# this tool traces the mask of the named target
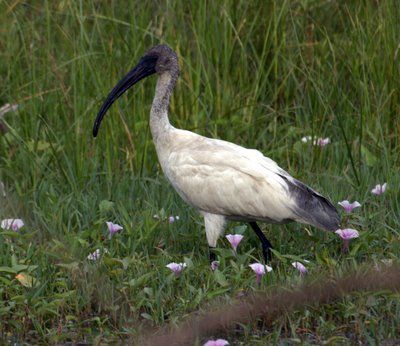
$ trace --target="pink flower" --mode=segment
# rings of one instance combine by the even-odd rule
[[[351,203],[347,200],[343,200],[343,201],[337,203],[343,207],[346,213],[351,213],[353,209],[354,209],[361,206],[361,204],[357,201],[353,201],[355,202]]]
[[[313,142],[313,144],[318,146],[323,147],[330,143],[330,138],[318,138],[317,140]]]
[[[114,234],[123,229],[123,227],[117,224],[115,224],[111,222],[106,222],[108,228],[110,233],[110,237]]]
[[[297,269],[300,273],[302,275],[306,274],[308,271],[306,267],[300,262],[296,262],[298,261],[292,263],[292,266]]]
[[[227,234],[226,237],[230,243],[235,253],[236,253],[237,247],[243,238],[245,236],[238,234],[233,235],[231,234]]]
[[[186,263],[178,263],[172,262],[165,266],[168,268],[178,277],[181,273],[184,268],[188,266],[187,265]]]
[[[210,340],[206,342],[203,346],[225,346],[229,345],[228,341],[223,339],[219,339],[215,340]]]
[[[169,215],[168,222],[171,224],[175,222],[175,221],[179,221],[180,217],[179,216],[175,216],[175,217],[171,215],[170,217]]]
[[[212,261],[210,266],[212,271],[216,271],[214,270],[218,269],[219,265],[219,261]]]
[[[19,219],[3,219],[1,223],[1,228],[5,230],[10,230],[17,231],[24,226],[24,224],[23,220]]]
[[[334,232],[337,234],[342,238],[343,242],[343,252],[348,252],[349,248],[349,243],[351,239],[360,237],[359,236],[359,234],[357,230],[349,228],[345,229],[339,229],[336,231]]]
[[[345,229],[339,229],[334,232],[339,235],[343,240],[348,240],[359,237],[359,234],[357,230],[349,228]]]
[[[272,267],[258,263],[254,263],[249,265],[249,267],[255,272],[256,276],[256,280],[257,284],[260,284],[262,276],[265,275],[266,271],[269,272],[273,270]]]
[[[387,186],[387,183],[382,184],[384,185],[377,184],[371,191],[371,193],[375,195],[379,195],[383,194],[386,190]]]

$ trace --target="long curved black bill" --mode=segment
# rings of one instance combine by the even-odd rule
[[[109,94],[103,104],[99,111],[93,126],[93,136],[96,137],[98,133],[101,122],[104,116],[107,111],[116,100],[126,91],[135,84],[144,78],[155,73],[155,68],[158,56],[152,55],[148,55],[143,57],[135,67],[124,77],[119,81]]]

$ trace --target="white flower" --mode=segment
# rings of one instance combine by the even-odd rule
[[[11,104],[7,103],[0,107],[0,118],[4,116],[6,113],[17,110],[19,106],[18,104]]]
[[[90,260],[96,261],[96,260],[100,259],[101,254],[100,253],[100,249],[96,249],[95,251],[87,256],[87,259]]]
[[[330,143],[330,138],[318,138],[310,136],[306,136],[301,138],[301,142],[305,143],[310,142],[312,141],[313,145],[314,145],[318,146],[323,147]]]
[[[387,183],[382,184],[384,185],[377,184],[371,191],[372,194],[376,195],[380,195],[384,193],[385,193],[387,187]]]
[[[303,143],[308,143],[306,142],[311,141],[312,137],[310,136],[304,136],[306,137],[302,137],[301,140]]]

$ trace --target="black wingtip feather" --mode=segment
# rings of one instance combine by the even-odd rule
[[[282,176],[288,184],[289,192],[296,200],[297,208],[293,211],[306,223],[308,223],[325,230],[330,231],[334,231],[340,228],[340,218],[336,209],[330,201],[306,185],[299,181],[292,178],[290,181],[286,176]]]

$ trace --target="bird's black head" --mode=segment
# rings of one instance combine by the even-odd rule
[[[118,82],[109,94],[101,107],[94,123],[93,132],[93,136],[96,137],[98,133],[101,122],[104,116],[107,111],[115,101],[117,99],[126,91],[135,84],[146,77],[156,73],[161,74],[165,72],[169,72],[174,75],[178,73],[179,69],[177,56],[173,50],[167,45],[159,45],[152,48],[140,59],[139,63]]]

